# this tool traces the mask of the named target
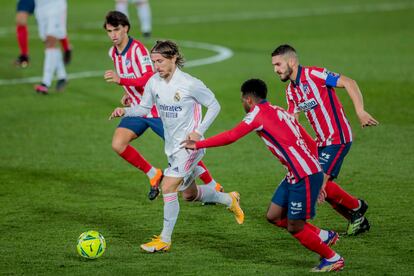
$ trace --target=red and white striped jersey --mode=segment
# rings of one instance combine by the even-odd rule
[[[257,132],[269,149],[280,161],[288,170],[286,178],[289,183],[294,184],[305,177],[319,172],[322,170],[317,157],[317,148],[315,143],[311,137],[292,115],[280,107],[271,105],[265,100],[254,106],[241,122],[235,128],[196,143],[196,148],[203,148],[220,146],[232,143],[253,131]]]
[[[296,81],[291,81],[286,90],[286,96],[288,104],[288,112],[293,113],[297,113],[303,111],[315,132],[318,146],[326,146],[334,144],[344,144],[352,141],[352,131],[342,106],[336,94],[334,89],[340,76],[330,72],[324,68],[312,67],[305,67],[299,66]]]
[[[141,101],[145,86],[148,80],[154,73],[154,68],[148,51],[142,43],[130,37],[127,45],[122,53],[118,53],[116,47],[111,47],[109,51],[109,55],[113,61],[116,71],[120,77],[120,84],[128,94],[131,100],[131,106],[138,105]],[[145,117],[159,117],[156,107],[154,105],[151,111],[152,112]]]

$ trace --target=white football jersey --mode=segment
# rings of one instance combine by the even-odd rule
[[[220,107],[212,91],[200,80],[184,72],[177,68],[169,82],[160,77],[158,73],[150,78],[145,87],[144,94],[141,101],[140,106],[148,110],[155,104],[163,123],[165,142],[165,152],[168,157],[179,151],[181,142],[186,139],[188,134],[197,130],[202,135],[218,114]],[[134,116],[139,115],[133,112],[138,109],[138,106],[126,111],[126,116]],[[202,122],[202,105],[208,108],[206,118]]]
[[[35,12],[36,14],[41,13],[54,13],[58,11],[59,12],[63,10],[66,10],[67,6],[67,1],[65,0],[35,0]]]

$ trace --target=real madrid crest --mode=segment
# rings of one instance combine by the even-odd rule
[[[174,101],[179,102],[181,98],[179,91],[177,91],[174,96]]]

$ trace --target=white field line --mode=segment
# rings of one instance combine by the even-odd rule
[[[311,7],[299,9],[249,12],[228,13],[190,16],[171,17],[163,18],[155,18],[153,25],[170,25],[172,24],[199,23],[229,22],[234,21],[247,21],[261,19],[275,19],[292,18],[314,16],[320,16],[336,14],[374,13],[377,12],[387,12],[410,9],[414,9],[414,1],[408,2],[389,2],[370,4],[347,5],[331,7]],[[102,25],[102,21],[98,22],[81,23],[83,25],[74,24],[70,25],[74,28],[79,29],[100,29]],[[0,29],[0,37],[16,31],[13,27],[4,27]]]
[[[193,67],[205,65],[220,62],[227,59],[231,58],[233,56],[233,52],[228,48],[222,46],[206,43],[187,41],[180,41],[179,45],[183,47],[194,48],[206,50],[215,52],[216,55],[210,57],[193,60],[190,60],[185,63],[185,67]],[[0,79],[0,86],[5,85],[10,85],[30,83],[37,83],[42,81],[42,76],[36,76],[34,77],[23,78],[15,79]],[[100,71],[88,71],[73,73],[68,74],[68,79],[74,79],[94,77],[103,77],[104,71],[98,70]],[[96,41],[96,37],[89,35],[84,35],[80,36],[71,36],[71,39],[88,40],[92,40]]]

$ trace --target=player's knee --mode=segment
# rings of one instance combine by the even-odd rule
[[[277,225],[281,220],[281,217],[270,212],[269,211],[266,215],[266,218],[269,223]]]
[[[52,36],[47,36],[45,42],[45,47],[48,48],[55,48],[57,43],[57,38]]]
[[[112,141],[112,148],[116,153],[121,154],[126,148],[128,144],[126,144],[123,142],[115,139],[115,140]]]
[[[288,220],[287,227],[288,232],[293,235],[302,231],[304,227],[305,222],[300,220],[292,220],[294,221]]]
[[[191,193],[183,193],[182,195],[184,200],[187,201],[194,201],[196,199],[196,195],[195,195]]]
[[[16,15],[16,24],[19,25],[27,25],[28,17],[28,13],[26,12],[18,12]]]

